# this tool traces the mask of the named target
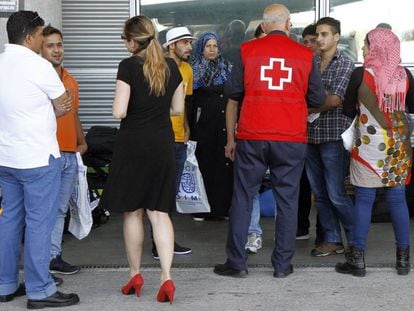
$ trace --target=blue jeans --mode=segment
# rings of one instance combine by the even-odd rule
[[[62,250],[61,248],[63,231],[64,229],[65,218],[68,211],[68,203],[71,196],[73,192],[78,177],[77,173],[78,169],[76,153],[65,152],[61,152],[61,184],[59,190],[57,206],[57,213],[56,222],[53,229],[51,239],[51,258],[55,258],[56,256],[61,255]]]
[[[336,141],[319,144],[308,144],[306,162],[306,170],[311,188],[315,196],[315,201],[318,213],[319,221],[324,233],[324,241],[331,243],[342,243],[341,230],[340,222],[345,230],[348,243],[352,243],[352,221],[353,205],[352,201],[346,193],[344,181],[349,156],[347,151],[343,147],[342,141]]]
[[[184,166],[187,156],[186,151],[187,153],[187,144],[185,144],[181,142],[175,142],[175,150],[176,170],[176,193],[178,193],[181,180],[181,178]]]
[[[19,286],[18,272],[22,237],[25,229],[24,256],[24,270],[26,291],[28,299],[43,299],[56,292],[56,286],[49,272],[51,232],[54,224],[57,210],[56,205],[60,183],[60,158],[56,159],[50,155],[49,166],[29,169],[17,169],[0,166],[0,184],[2,188],[3,198],[2,204],[3,213],[0,217],[0,295],[7,295],[13,293]]]
[[[253,198],[251,217],[249,228],[249,234],[254,233],[256,233],[256,235],[262,235],[262,230],[260,224],[260,208],[259,193],[257,193]]]
[[[404,249],[409,246],[409,228],[410,224],[409,219],[409,214],[405,194],[405,186],[393,187],[385,188],[385,197],[391,217],[396,242],[396,246]],[[375,200],[377,188],[368,188],[355,186],[355,203],[353,219],[353,226],[354,230],[353,235],[353,246],[361,250],[366,249],[366,242],[371,220],[372,208]]]

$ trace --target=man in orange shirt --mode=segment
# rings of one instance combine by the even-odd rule
[[[52,273],[69,274],[73,274],[79,272],[80,268],[64,261],[61,256],[62,251],[61,247],[65,216],[68,210],[68,203],[75,186],[77,179],[77,173],[78,169],[76,152],[83,154],[87,151],[87,146],[78,114],[79,100],[79,91],[78,84],[75,78],[69,74],[67,70],[61,66],[64,56],[63,37],[61,31],[49,25],[44,28],[43,33],[44,39],[41,51],[41,55],[51,63],[61,79],[66,89],[73,93],[74,97],[74,102],[73,109],[64,116],[57,119],[57,137],[62,160],[61,175],[61,185],[59,191],[58,210],[56,223],[52,233],[51,259],[49,269]]]

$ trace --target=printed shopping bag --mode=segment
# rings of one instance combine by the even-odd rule
[[[88,235],[91,229],[93,223],[92,214],[92,210],[90,205],[90,201],[86,174],[87,172],[87,167],[83,163],[81,155],[77,151],[76,156],[77,156],[78,170],[78,180],[69,202],[70,218],[68,230],[78,239],[82,239]]]
[[[198,164],[195,154],[196,146],[196,141],[189,141],[187,144],[187,156],[180,182],[179,189],[176,199],[176,205],[178,213],[210,213],[210,206],[207,197],[202,176]]]

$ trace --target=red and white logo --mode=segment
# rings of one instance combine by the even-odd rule
[[[260,80],[268,83],[268,90],[283,90],[284,83],[290,83],[292,80],[292,68],[285,66],[285,59],[281,58],[269,58],[269,65],[261,65]]]

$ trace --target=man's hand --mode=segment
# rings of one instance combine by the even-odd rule
[[[88,148],[85,138],[84,133],[83,135],[83,130],[78,113],[76,111],[75,116],[76,129],[77,141],[77,150],[81,155],[85,154]]]
[[[190,137],[190,129],[187,118],[185,114],[185,111],[184,114],[184,142],[185,144],[189,141]]]
[[[317,108],[311,107],[308,108],[308,114],[313,113],[323,112],[335,109],[342,106],[342,98],[334,94],[327,94],[325,101],[323,105]]]
[[[78,145],[77,148],[77,152],[78,152],[82,155],[84,155],[85,154],[87,150],[87,146],[86,143],[84,144]]]
[[[235,148],[236,144],[233,139],[232,141],[228,141],[225,147],[225,156],[231,160],[232,161],[234,161]]]
[[[70,111],[72,108],[74,101],[74,95],[72,91],[68,89],[69,90],[66,90],[67,97],[66,98],[63,102],[62,105],[62,109],[67,110],[65,111]]]
[[[185,131],[184,139],[184,143],[187,143],[189,141],[190,137],[190,131],[188,130],[189,131]]]
[[[62,94],[62,95],[57,98],[52,100],[52,102],[54,110],[56,117],[60,117],[68,113],[72,108],[74,101],[74,95],[73,91],[67,90]]]
[[[231,160],[232,161],[234,161],[235,149],[235,132],[237,119],[237,115],[239,102],[230,98],[229,98],[227,103],[226,110],[226,121],[227,139],[227,143],[225,147],[225,156]]]

